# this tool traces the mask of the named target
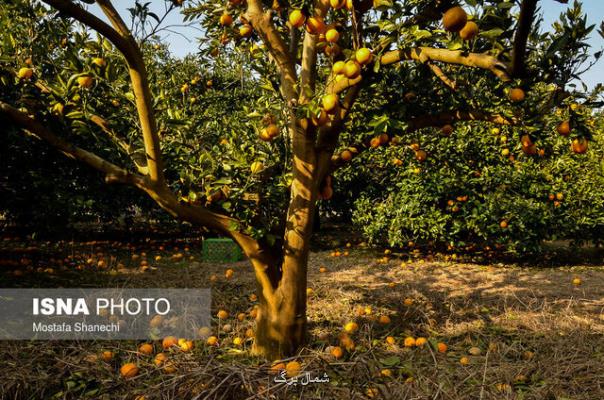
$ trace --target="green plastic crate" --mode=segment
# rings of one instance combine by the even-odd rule
[[[211,238],[203,240],[202,249],[202,255],[203,261],[210,262],[235,262],[243,259],[243,255],[240,248],[233,240],[226,238]]]

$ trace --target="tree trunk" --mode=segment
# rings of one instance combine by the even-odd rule
[[[307,135],[306,129],[294,120],[290,127],[294,150],[293,175],[284,239],[282,268],[278,273],[280,278],[278,284],[270,297],[261,296],[254,347],[253,352],[273,360],[291,356],[305,343],[306,327],[307,268],[315,205],[318,191],[316,161],[316,155],[314,149],[314,137]]]

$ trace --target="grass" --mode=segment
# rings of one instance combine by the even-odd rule
[[[217,320],[213,328],[221,344],[214,348],[197,339],[193,352],[168,351],[178,370],[170,375],[154,365],[152,356],[137,354],[138,341],[1,342],[0,399],[55,399],[133,399],[140,395],[150,399],[359,399],[370,397],[388,399],[557,399],[604,399],[604,263],[591,257],[583,264],[534,267],[509,263],[475,263],[463,256],[454,261],[439,254],[399,253],[384,258],[382,252],[353,245],[348,256],[332,257],[332,249],[319,249],[311,254],[309,270],[309,343],[295,359],[302,363],[302,374],[309,373],[311,377],[329,376],[329,382],[297,385],[276,382],[269,363],[250,356],[251,338],[238,347],[231,343],[235,335],[245,339],[245,331],[252,326],[254,280],[248,263],[212,264],[200,262],[200,243],[194,240],[126,243],[102,242],[65,242],[29,243],[6,239],[0,246],[1,287],[213,287],[213,315],[221,308],[230,311],[231,332],[222,332]],[[325,349],[338,344],[343,325],[356,320],[360,330],[350,335],[357,347],[336,361]],[[140,375],[127,381],[119,377],[119,366],[131,360],[140,366]],[[429,344],[421,348],[405,348],[402,341],[408,336],[429,338]],[[111,362],[103,362],[98,356],[107,349],[116,354]],[[436,342],[447,343],[447,353],[436,352]],[[225,271],[229,268],[236,270],[233,278],[226,280]],[[379,316],[388,315],[392,322],[381,325]],[[469,358],[469,365],[460,365],[461,356]],[[469,355],[470,348],[480,348],[480,354]],[[386,343],[387,336],[395,337],[395,345]],[[242,322],[235,317],[240,312],[247,313]],[[370,314],[358,312],[371,306]],[[571,282],[580,276],[580,286]],[[156,353],[161,344],[154,343]],[[144,258],[149,264],[141,267]]]

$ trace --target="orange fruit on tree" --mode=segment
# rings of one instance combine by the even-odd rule
[[[411,145],[410,143],[410,148],[415,151],[421,150],[420,149],[420,145],[417,143],[412,143]]]
[[[329,3],[331,7],[335,9],[339,9],[343,8],[346,4],[346,0],[329,0]]]
[[[23,67],[22,69],[21,67],[17,73],[17,77],[20,79],[30,79],[33,75],[33,69],[31,68]]]
[[[516,103],[518,102],[522,102],[525,98],[525,93],[523,89],[519,88],[514,88],[509,91],[509,92],[508,96],[511,101]]]
[[[452,125],[448,124],[447,124],[443,126],[442,125],[441,131],[443,135],[447,136],[451,135],[454,129]]]
[[[322,97],[322,105],[324,110],[328,113],[335,112],[336,109],[338,104],[339,100],[338,96],[335,94],[328,94]]]
[[[279,128],[276,124],[272,123],[266,127],[266,131],[268,135],[272,138],[274,138],[278,136],[280,132]]]
[[[360,75],[361,69],[360,65],[356,62],[352,60],[351,60],[347,62],[346,61],[345,67],[343,72],[346,77],[350,79],[354,79],[358,77]]]
[[[306,19],[305,15],[303,14],[301,10],[297,9],[294,9],[289,15],[289,21],[291,25],[297,28],[299,28],[303,26]]]
[[[172,336],[168,336],[164,338],[162,342],[162,346],[164,349],[168,349],[174,346],[177,346],[178,344],[178,340],[176,337]]]
[[[91,62],[101,68],[105,66],[106,64],[105,60],[103,58],[97,57],[98,58],[93,58]]]
[[[153,345],[148,343],[143,343],[145,344],[141,344],[138,349],[139,353],[146,355],[150,355],[152,354],[154,350]]]
[[[370,147],[372,148],[376,148],[380,146],[381,144],[379,137],[375,137],[370,140]]]
[[[508,223],[507,220],[501,220],[500,222],[500,226],[502,229],[506,229],[508,227]]]
[[[337,62],[333,64],[332,69],[333,73],[336,74],[340,74],[344,72],[345,67],[346,63],[343,61],[337,61]]]
[[[457,6],[449,9],[444,13],[442,21],[444,27],[446,31],[453,32],[458,32],[463,29],[467,22],[467,15],[463,8],[459,6]]]
[[[588,146],[588,140],[585,138],[574,138],[571,143],[571,147],[572,151],[576,154],[583,154],[587,152]]]
[[[477,24],[476,23],[472,21],[468,21],[463,28],[459,31],[460,37],[464,40],[468,41],[471,40],[477,36],[479,32],[479,28]]]
[[[557,127],[557,131],[560,135],[564,136],[568,136],[569,135],[571,130],[570,123],[569,121],[562,121]]]
[[[223,13],[220,17],[219,21],[221,26],[229,26],[233,23],[233,19],[231,15],[227,13]]]
[[[555,196],[557,200],[562,201],[564,198],[564,194],[559,192],[559,194],[558,192]]]
[[[353,156],[352,152],[348,150],[345,150],[340,153],[340,155],[341,159],[346,162],[350,161],[351,160]]]
[[[313,125],[318,126],[323,126],[330,122],[329,115],[324,111],[326,110],[321,109],[319,114],[317,115],[313,115],[311,119]]]
[[[390,139],[388,135],[389,134],[383,133],[378,137],[381,145],[387,144]]]
[[[372,51],[367,48],[359,48],[355,53],[354,57],[359,64],[364,65],[370,63],[372,59]]]
[[[323,18],[317,16],[317,17],[314,16],[307,19],[306,24],[306,29],[308,33],[316,35],[320,34],[325,33],[326,27],[325,22],[324,24]]]
[[[264,169],[264,165],[263,163],[259,161],[256,161],[252,163],[250,167],[250,170],[252,174],[256,174],[260,172]]]
[[[85,75],[86,76],[81,76],[77,78],[77,82],[80,87],[85,88],[89,88],[91,87],[93,83],[93,79],[91,76]]]
[[[139,369],[137,365],[133,363],[127,363],[123,365],[122,365],[120,369],[120,372],[121,376],[127,379],[135,377],[138,373]]]
[[[253,29],[251,25],[249,24],[243,24],[239,29],[239,33],[241,37],[247,38],[251,36],[253,32]]]
[[[416,151],[415,156],[416,160],[420,162],[424,162],[427,158],[427,154],[426,151],[419,149],[421,150]]]
[[[326,41],[331,43],[335,43],[339,40],[340,36],[339,32],[334,28],[333,28],[326,30],[325,37]]]

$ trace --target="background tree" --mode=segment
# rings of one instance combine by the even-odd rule
[[[585,153],[590,138],[589,121],[563,84],[577,72],[580,56],[560,65],[555,59],[594,28],[581,23],[579,3],[574,6],[575,19],[556,28],[571,33],[548,48],[526,46],[529,39],[546,43],[549,33],[539,33],[533,26],[536,0],[524,0],[519,19],[512,3],[495,1],[465,1],[470,16],[453,1],[325,1],[292,3],[259,1],[191,2],[184,11],[188,20],[199,20],[209,41],[202,54],[217,58],[226,53],[240,61],[241,86],[252,85],[259,91],[229,112],[246,114],[222,119],[232,137],[223,136],[216,145],[213,129],[219,121],[190,112],[197,101],[216,90],[214,80],[206,77],[217,61],[186,67],[191,73],[179,87],[167,68],[165,74],[151,74],[162,46],[152,42],[154,27],[146,23],[153,17],[141,4],[133,8],[131,29],[108,0],[96,0],[109,24],[87,11],[82,3],[66,0],[45,0],[53,12],[41,5],[16,2],[3,7],[3,86],[0,113],[28,133],[48,143],[69,157],[85,163],[103,173],[107,182],[128,184],[141,190],[172,216],[234,238],[251,262],[258,282],[260,303],[254,351],[271,359],[291,354],[303,343],[306,330],[306,274],[313,217],[318,198],[329,199],[333,193],[331,173],[368,148],[403,143],[396,136],[431,126],[443,128],[458,121],[479,120],[497,125],[522,127],[521,148],[526,155],[539,154],[539,140],[553,130],[547,117],[563,101],[575,153]],[[389,73],[399,75],[401,84],[388,101],[396,118],[383,117],[374,122],[372,139],[354,135],[352,113],[361,93],[371,94]],[[36,46],[35,36],[53,35],[58,45],[50,51]],[[415,158],[423,163],[431,156],[419,143],[411,143]],[[262,143],[251,145],[237,136],[257,134]],[[236,93],[235,87],[223,81],[220,90]],[[116,109],[99,116],[109,101]],[[277,215],[287,198],[286,216]],[[86,138],[97,133],[89,151]],[[69,27],[74,19],[87,29]],[[182,3],[169,2],[166,13]],[[101,36],[91,41],[91,30]]]

